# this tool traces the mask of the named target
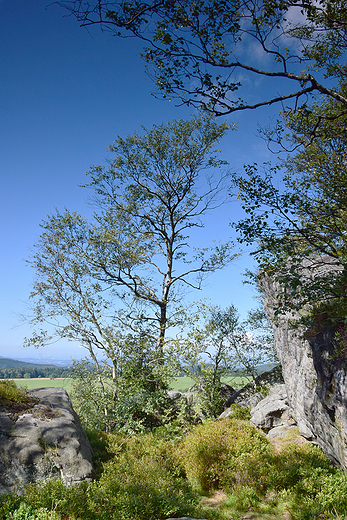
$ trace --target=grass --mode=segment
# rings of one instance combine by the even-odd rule
[[[46,387],[60,387],[65,389],[69,391],[71,387],[72,380],[68,378],[60,379],[51,379],[35,378],[30,379],[18,379],[14,380],[17,387],[25,387],[29,390]]]
[[[6,380],[4,381],[0,381],[0,410],[3,411],[3,410],[15,412],[19,412],[29,408],[33,405],[34,399],[27,395],[26,389],[19,388],[18,389],[13,380]]]

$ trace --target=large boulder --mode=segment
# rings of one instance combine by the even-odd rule
[[[292,426],[294,422],[290,414],[290,410],[288,402],[286,389],[284,384],[280,385],[276,385],[270,389],[269,394],[253,408],[251,410],[251,418],[250,422],[255,426],[267,433],[272,429],[281,426]]]
[[[91,449],[89,442],[84,432],[79,419],[73,409],[67,393],[63,388],[43,388],[30,391],[32,406],[26,410],[12,411],[1,410],[0,415],[0,494],[17,491],[23,486],[29,483],[50,478],[62,478],[67,485],[76,483],[93,476]]]
[[[276,350],[281,364],[291,413],[299,428],[301,435],[317,443],[329,457],[335,463],[347,471],[347,360],[345,355],[340,355],[336,353],[335,331],[331,329],[326,329],[314,335],[308,335],[305,328],[297,324],[300,317],[299,313],[276,314],[276,309],[281,296],[281,289],[277,283],[268,277],[264,277],[261,283],[265,298],[264,308],[267,316],[273,326]],[[297,326],[292,326],[295,321]]]

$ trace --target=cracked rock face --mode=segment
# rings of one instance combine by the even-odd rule
[[[276,304],[280,293],[279,286],[270,279],[262,279],[262,289],[265,295],[265,303],[264,308],[268,318],[272,324],[274,332],[276,350],[282,366],[283,377],[285,382],[290,412],[297,424],[301,435],[317,443],[334,463],[347,470],[347,361],[346,356],[335,356],[334,330],[324,330],[309,339],[305,339],[305,330],[300,326],[295,327],[291,325],[293,318],[291,314],[285,314],[275,317]]]
[[[31,396],[35,398],[32,408],[14,414],[6,411],[0,412],[0,494],[19,491],[21,487],[29,483],[50,478],[62,478],[67,485],[90,479],[93,475],[91,448],[77,415],[74,411],[67,393],[63,388],[43,388],[30,391]]]

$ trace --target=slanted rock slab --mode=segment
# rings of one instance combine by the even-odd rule
[[[62,478],[67,485],[77,483],[85,479],[92,479],[93,473],[91,447],[77,415],[74,411],[67,392],[61,388],[42,388],[30,391],[31,396],[36,398],[36,403],[30,409],[17,413],[2,411],[0,415],[0,494],[17,491],[28,483],[51,478]]]

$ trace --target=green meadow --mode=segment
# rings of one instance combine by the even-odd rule
[[[65,389],[69,391],[72,381],[70,378],[45,379],[45,378],[34,378],[30,379],[14,379],[15,382],[18,387],[25,387],[29,390],[46,387],[60,387]]]

